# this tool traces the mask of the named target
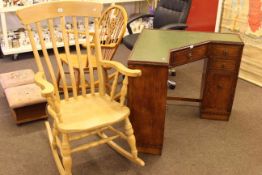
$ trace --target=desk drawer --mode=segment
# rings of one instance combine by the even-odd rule
[[[202,45],[200,46],[196,46],[192,48],[187,48],[182,50],[176,51],[171,52],[170,57],[170,65],[173,66],[183,65],[184,64],[196,61],[201,59],[206,58],[207,49],[207,45]]]
[[[213,59],[211,60],[210,61],[210,69],[215,69],[224,70],[233,71],[237,70],[237,64],[235,60],[231,60],[217,59]]]
[[[208,50],[209,56],[222,57],[220,58],[230,59],[230,57],[240,57],[242,49],[242,47],[237,45],[220,44],[211,44],[209,47],[209,52]]]

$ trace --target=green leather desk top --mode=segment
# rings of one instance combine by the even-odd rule
[[[167,30],[153,30],[145,29],[140,35],[138,39],[128,60],[132,62],[144,62],[168,64],[170,51],[172,49],[176,49],[187,46],[194,45],[207,42],[211,42],[236,43],[243,44],[243,43],[238,34],[233,34],[211,33],[199,32],[177,31]]]

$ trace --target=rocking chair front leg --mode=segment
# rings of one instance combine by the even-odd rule
[[[48,135],[48,137],[50,144],[51,150],[56,164],[60,174],[62,175],[62,174],[64,175],[65,173],[65,171],[61,161],[58,154],[58,150],[57,152],[58,149],[54,149],[53,146],[53,140],[54,142],[53,137],[54,139],[52,131],[50,127],[49,122],[45,122],[46,127]]]
[[[56,138],[58,135],[57,125],[55,121],[53,124],[52,135],[53,139],[52,144],[53,149],[57,149],[57,142]]]
[[[125,132],[127,136],[127,140],[130,146],[132,155],[133,155],[134,159],[138,158],[137,157],[136,141],[134,134],[134,131],[130,122],[129,118],[126,118],[125,121]]]
[[[69,139],[67,134],[63,134],[62,137],[62,154],[63,164],[65,171],[65,175],[72,175],[71,168],[72,170],[72,164],[71,151],[69,143]]]

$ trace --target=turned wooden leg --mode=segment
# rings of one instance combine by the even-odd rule
[[[52,145],[55,150],[57,147],[57,143],[56,138],[58,135],[57,125],[55,121],[53,124],[52,134],[53,138],[53,140]]]
[[[129,144],[131,149],[131,153],[134,158],[136,159],[137,157],[136,141],[134,134],[134,132],[131,124],[129,118],[125,119],[125,132],[127,136],[127,140]]]
[[[72,170],[72,164],[71,151],[69,143],[68,135],[67,134],[63,134],[62,137],[62,154],[63,164],[65,171],[65,175],[72,175],[71,168]]]

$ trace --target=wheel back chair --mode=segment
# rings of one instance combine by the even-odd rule
[[[136,143],[133,129],[129,119],[130,110],[125,105],[125,98],[127,93],[128,77],[136,77],[141,75],[141,71],[128,69],[118,62],[103,60],[101,50],[98,18],[101,16],[102,4],[96,3],[73,1],[42,3],[41,4],[19,10],[17,14],[27,30],[29,36],[38,70],[35,80],[42,90],[42,96],[46,97],[48,102],[47,109],[48,113],[53,119],[52,131],[48,122],[45,123],[48,133],[51,149],[60,174],[71,175],[72,159],[70,154],[81,151],[106,143],[119,153],[130,160],[140,165],[144,165],[144,162],[137,155]],[[74,42],[76,50],[77,62],[80,74],[80,82],[81,92],[77,90],[77,85],[72,63],[70,59],[71,54],[71,50],[69,46],[67,31],[65,27],[67,18],[71,18],[73,24]],[[86,39],[85,40],[86,48],[84,51],[80,49],[80,44],[79,33],[77,27],[77,21],[82,18],[84,22]],[[114,77],[111,81],[111,89],[110,93],[105,93],[105,82],[109,81],[105,75],[109,67],[114,69]],[[75,147],[70,143],[92,135],[98,136],[98,140]],[[118,145],[113,140],[117,138],[121,138],[126,140],[130,147],[131,152],[124,149]],[[62,62],[59,54],[61,49],[57,48],[63,44],[67,61],[67,66],[62,67]],[[89,22],[90,18],[94,18],[95,24],[95,28],[92,43],[90,41]],[[62,34],[62,43],[58,42],[57,37],[54,31],[54,24],[59,23]],[[51,42],[46,44],[43,34],[43,26],[48,26]],[[55,74],[59,71],[63,87],[63,93],[59,93]],[[123,121],[125,127],[123,131],[115,129],[112,125]],[[84,72],[84,66],[83,62],[87,59],[89,63],[87,67],[89,71],[88,76]],[[47,50],[51,44],[54,54],[53,60]],[[65,78],[65,69],[69,69],[70,79]],[[122,84],[118,85],[120,75],[125,75]],[[90,89],[86,89],[86,82],[87,78],[90,83]],[[90,59],[95,59],[96,63],[96,70],[94,70],[94,66]],[[41,48],[34,37],[37,33]],[[72,92],[68,92],[69,83],[72,88]],[[99,82],[98,88],[94,86],[95,81]],[[120,102],[113,100],[119,95]],[[43,56],[40,56],[38,49],[41,49]]]
[[[126,11],[122,6],[116,5],[111,5],[103,12],[101,17],[99,18],[98,27],[99,25],[100,35],[99,35],[102,54],[102,58],[105,60],[112,60],[113,57],[118,47],[121,42],[126,30],[127,23],[127,19],[128,19]],[[77,55],[75,54],[76,55],[71,55],[70,59],[73,65],[74,70],[76,74],[76,80],[78,84],[77,88],[79,88],[80,76],[79,67],[77,63]],[[65,54],[60,54],[61,59],[63,64],[68,64]],[[83,67],[84,65],[84,69],[87,68],[88,62],[89,61],[85,61]],[[58,74],[58,83],[60,86],[60,74]],[[93,60],[92,59],[94,68],[96,67],[95,60]],[[86,45],[87,44],[83,43],[81,44],[85,49]],[[87,88],[90,88],[89,84],[87,83],[86,82]],[[86,69],[84,73],[88,73],[88,69]],[[91,35],[95,34],[92,32],[90,32],[90,36]],[[71,33],[72,35],[72,31],[69,31],[69,35]],[[81,35],[85,35],[84,31]],[[110,79],[111,78],[113,77],[109,75]]]

